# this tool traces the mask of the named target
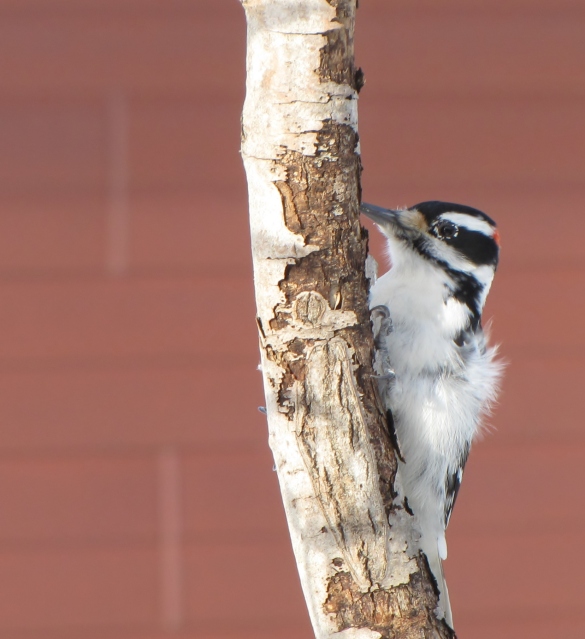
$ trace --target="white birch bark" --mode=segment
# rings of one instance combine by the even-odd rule
[[[363,259],[347,267],[347,254],[365,254],[366,240],[358,223],[359,151],[357,144],[357,93],[353,65],[346,74],[347,59],[353,64],[353,29],[355,0],[242,0],[248,24],[247,90],[243,113],[242,152],[248,182],[255,288],[269,434],[299,573],[316,638],[373,639],[379,637],[452,636],[435,630],[429,614],[417,615],[435,634],[398,633],[399,626],[416,630],[415,624],[399,621],[409,615],[414,620],[413,605],[433,610],[436,603],[431,587],[420,574],[422,570],[408,513],[401,507],[400,496],[392,497],[395,463],[389,439],[382,432],[383,414],[371,377],[372,336],[369,321]],[[347,247],[329,234],[339,221],[342,234],[354,234]],[[311,281],[311,267],[326,274]],[[355,282],[347,284],[348,276],[361,269]],[[344,602],[355,610],[344,616]],[[340,147],[345,149],[346,159],[338,157]]]

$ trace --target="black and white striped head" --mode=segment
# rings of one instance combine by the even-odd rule
[[[394,266],[417,256],[447,273],[460,289],[460,294],[465,297],[464,301],[479,314],[489,290],[499,258],[499,235],[494,221],[484,213],[474,208],[463,205],[438,201],[426,201],[406,209],[391,210],[364,203],[360,211],[374,221],[389,240],[390,252]]]
[[[426,201],[403,210],[391,210],[363,203],[361,209],[362,213],[371,218],[388,238],[398,240],[419,253],[422,257],[439,262],[446,267],[458,270],[469,271],[482,266],[497,267],[499,252],[499,235],[494,221],[482,212],[474,208],[463,205],[438,201]]]

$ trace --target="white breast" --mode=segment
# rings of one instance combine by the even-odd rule
[[[373,288],[371,296],[371,307],[384,304],[390,311],[393,328],[388,345],[390,358],[397,373],[417,374],[424,370],[431,370],[449,365],[455,366],[453,340],[468,323],[470,314],[468,307],[449,296],[448,286],[452,283],[445,272],[432,266],[418,256],[407,257],[387,273],[378,279]]]
[[[474,337],[464,357],[453,339],[469,325],[470,309],[450,295],[451,282],[445,272],[417,256],[409,257],[403,254],[399,263],[375,283],[371,297],[371,308],[382,304],[389,309],[392,329],[385,338],[384,347],[396,377],[381,390],[386,404],[392,410],[398,439],[405,464],[400,464],[401,478],[411,507],[419,519],[422,529],[436,538],[442,536],[444,528],[445,484],[447,476],[455,472],[463,454],[467,450],[478,431],[482,414],[495,395],[500,369],[493,361],[495,350],[485,348],[481,333]]]

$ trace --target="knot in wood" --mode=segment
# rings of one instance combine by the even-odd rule
[[[317,292],[312,291],[300,293],[297,297],[294,303],[294,317],[304,324],[309,324],[314,326],[319,324],[328,309],[327,301]]]

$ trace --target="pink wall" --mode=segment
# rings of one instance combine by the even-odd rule
[[[267,444],[259,374],[248,241],[245,179],[239,156],[239,119],[244,90],[245,22],[237,0],[0,0],[0,245],[0,635],[12,639],[308,639],[312,636],[296,575]],[[504,254],[486,315],[494,317],[493,333],[510,365],[491,433],[473,451],[450,529],[447,569],[457,628],[462,639],[579,639],[585,636],[584,537],[585,436],[582,405],[585,372],[584,290],[585,121],[583,3],[570,0],[360,0],[356,56],[368,79],[360,99],[364,199],[393,207],[432,198],[454,200],[480,207],[500,223]],[[379,237],[372,236],[373,251],[381,256]]]

